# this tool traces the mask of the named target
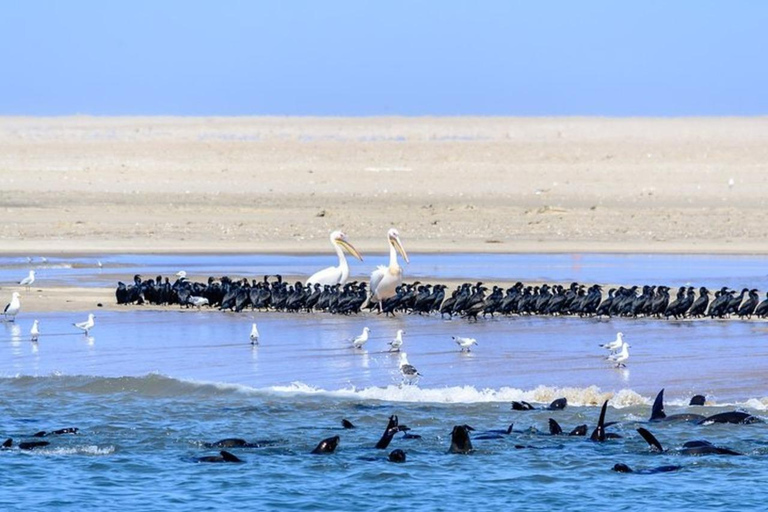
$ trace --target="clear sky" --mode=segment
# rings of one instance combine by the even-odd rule
[[[276,0],[271,2],[227,0],[1,0],[0,5],[0,114],[46,115],[79,114],[112,115],[564,115],[647,116],[768,114],[768,1],[648,0],[481,1],[357,0]]]

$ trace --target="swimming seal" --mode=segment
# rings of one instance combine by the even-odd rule
[[[400,463],[406,463],[406,454],[403,450],[399,449],[395,449],[389,454],[388,458],[389,462]]]
[[[546,407],[542,408],[544,410],[562,410],[566,408],[567,404],[567,400],[564,396],[563,398],[559,398],[553,401]],[[524,411],[528,411],[537,409],[534,406],[527,402],[523,401],[513,401],[511,405],[513,410]]]
[[[30,442],[22,442],[18,444],[19,449],[24,450],[32,450],[38,448],[44,447],[49,445],[50,443],[46,441],[32,441]]]
[[[651,416],[649,420],[650,422],[669,421],[679,421],[688,422],[692,421],[699,422],[703,420],[704,416],[696,414],[676,414],[668,416],[665,414],[663,401],[664,393],[663,387],[657,395],[652,408]]]
[[[613,466],[612,471],[622,473],[650,474],[670,472],[681,470],[683,466],[674,465],[660,466],[655,468],[649,469],[644,469],[635,471],[627,465],[622,463],[618,463]]]
[[[472,451],[473,447],[470,439],[469,432],[475,429],[468,425],[457,425],[453,427],[451,435],[451,445],[449,449],[449,453],[466,454]]]
[[[705,440],[697,440],[684,443],[683,448],[674,452],[684,455],[743,455],[732,450],[728,448],[718,447]],[[661,453],[666,451],[656,437],[646,429],[641,427],[636,430],[649,445],[653,451]]]
[[[716,423],[742,424],[763,423],[763,420],[747,413],[736,411],[721,413],[701,419],[699,422],[700,425],[708,425]]]
[[[705,397],[702,395],[696,395],[691,398],[689,402],[689,406],[704,406],[705,404]]]
[[[196,463],[240,463],[245,462],[232,453],[222,450],[219,455],[215,456],[205,456],[194,459]]]
[[[310,454],[330,454],[334,452],[338,445],[340,441],[340,436],[335,436],[333,437],[327,438],[321,441],[317,446]]]
[[[45,437],[53,435],[76,434],[78,433],[79,429],[75,427],[67,427],[69,428],[64,428],[48,432],[42,431],[36,433],[31,437]]]

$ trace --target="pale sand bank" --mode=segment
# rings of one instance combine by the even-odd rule
[[[768,118],[605,119],[601,118],[44,118],[0,117],[0,252],[26,254],[129,252],[328,252],[328,232],[343,228],[361,251],[385,251],[385,231],[394,224],[410,251],[768,253]]]

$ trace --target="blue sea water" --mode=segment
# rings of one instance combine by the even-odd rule
[[[20,313],[15,323],[0,325],[0,437],[24,441],[37,431],[76,426],[79,434],[43,438],[52,444],[34,451],[0,450],[3,475],[0,493],[0,510],[81,509],[180,510],[388,510],[406,507],[410,510],[656,510],[733,509],[764,510],[768,435],[767,424],[739,425],[646,424],[654,396],[664,386],[668,413],[691,412],[707,415],[738,409],[768,420],[768,323],[753,321],[666,322],[653,320],[554,318],[495,318],[473,324],[436,317],[335,316],[322,314],[233,313],[185,310],[148,311],[133,307],[120,311],[96,311],[96,328],[86,337],[70,324],[85,319],[85,313]],[[727,277],[751,281],[760,277],[760,259],[721,257],[704,260],[671,257],[634,268],[608,259],[580,281],[632,282],[659,269],[659,281],[698,279],[703,268],[718,269],[712,280]],[[583,422],[593,429],[603,400],[609,400],[607,420],[619,422],[608,429],[624,437],[600,445],[580,438],[548,436],[547,420],[554,417],[566,431]],[[493,271],[497,257],[471,257],[492,278],[571,280],[567,256],[546,268]],[[200,275],[215,270],[216,258],[162,256],[141,260],[116,258],[127,275],[139,268],[166,273],[200,262]],[[452,425],[469,424],[479,431],[507,427],[512,422],[516,432],[500,440],[474,440],[474,454],[448,454]],[[274,441],[268,447],[232,449],[244,464],[197,464],[194,458],[218,453],[203,444],[227,437]],[[406,330],[404,350],[423,376],[416,385],[401,385],[397,355],[385,351],[397,328]],[[612,340],[618,330],[632,346],[627,369],[611,368],[597,344]],[[678,452],[684,442],[702,438],[746,455],[687,457]],[[387,451],[373,449],[392,413],[422,439],[406,440],[397,435]],[[565,411],[511,411],[511,400],[524,400],[541,405],[561,396],[569,398]],[[61,265],[61,282],[100,284],[97,270],[70,278],[78,262],[49,260],[49,265]],[[670,464],[684,466],[680,471],[662,474],[616,474],[609,469],[619,461],[639,470]],[[640,425],[652,430],[669,452],[653,454],[634,429]],[[340,435],[338,452],[321,456],[308,454],[322,438]],[[453,263],[441,264],[437,277],[471,275],[457,255]],[[460,353],[449,337],[468,334],[479,340],[471,353]],[[372,337],[362,350],[355,350],[348,341],[368,325]],[[386,454],[395,447],[407,451],[408,462],[400,465],[386,462]],[[247,337],[252,321],[259,324],[261,344],[252,348]],[[41,338],[35,345],[27,337],[34,318],[40,320]],[[706,407],[687,407],[688,398],[697,392],[707,395]],[[343,417],[358,425],[353,431],[340,428]]]

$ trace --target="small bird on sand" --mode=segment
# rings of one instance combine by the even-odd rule
[[[405,332],[401,329],[397,330],[395,339],[389,342],[390,347],[390,352],[399,352],[403,344],[403,340],[402,336]]]
[[[37,342],[40,333],[39,330],[39,323],[37,319],[35,319],[32,326],[30,330],[31,341],[33,342]]]
[[[259,332],[257,328],[257,324],[253,322],[250,334],[251,345],[258,345],[259,343]]]
[[[11,301],[5,306],[4,311],[4,317],[6,321],[11,322],[15,321],[15,317],[18,313],[20,309],[21,305],[19,300],[20,294],[17,292],[13,292]]]
[[[89,330],[94,327],[94,315],[89,313],[87,321],[76,323],[72,324],[79,329],[83,330],[86,337],[89,333]]]
[[[362,332],[359,336],[355,337],[352,341],[354,347],[360,350],[367,341],[368,342],[370,329],[368,327],[364,327]]]
[[[28,292],[35,279],[35,272],[34,270],[30,270],[28,276],[23,279],[19,282],[19,285],[24,286],[26,286]]]
[[[605,359],[612,361],[616,363],[616,368],[623,367],[627,367],[624,363],[628,360],[629,356],[628,348],[631,346],[625,342],[622,344],[622,348],[620,352],[610,355]]]
[[[462,352],[470,352],[471,345],[477,345],[477,341],[473,338],[456,336],[452,336],[452,338],[460,347]]]
[[[618,350],[622,347],[623,341],[623,332],[618,332],[615,340],[609,343],[602,344],[599,346],[613,352]]]

